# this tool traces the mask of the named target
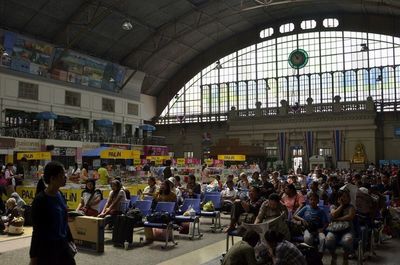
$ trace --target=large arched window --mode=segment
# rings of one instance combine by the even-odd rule
[[[271,109],[279,107],[281,100],[286,100],[290,105],[295,104],[305,105],[310,96],[313,100],[313,104],[321,104],[332,103],[336,95],[340,96],[342,101],[365,101],[370,95],[377,105],[377,111],[391,111],[396,110],[400,95],[400,38],[380,34],[361,32],[340,31],[331,27],[332,31],[326,30],[313,32],[309,30],[275,38],[272,36],[264,41],[237,51],[218,60],[223,68],[217,67],[214,63],[205,68],[188,82],[169,103],[160,116],[159,123],[175,123],[179,122],[178,116],[185,116],[184,122],[200,122],[214,120],[226,120],[229,110],[233,107],[238,110],[256,109],[255,102],[260,102],[263,109]],[[297,49],[305,50],[307,58],[307,63],[298,69],[289,63],[289,55]],[[336,21],[332,21],[329,25],[336,25]]]

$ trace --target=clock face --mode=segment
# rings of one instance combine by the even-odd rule
[[[308,62],[308,55],[306,51],[301,49],[296,49],[290,53],[288,61],[290,66],[295,69],[299,69],[305,67]]]

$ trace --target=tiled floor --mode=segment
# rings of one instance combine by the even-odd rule
[[[105,252],[102,254],[93,253],[81,251],[76,258],[78,264],[92,265],[109,264],[117,265],[120,264],[127,264],[127,261],[133,261],[129,264],[142,264],[151,265],[155,264],[168,265],[184,264],[199,265],[219,265],[219,259],[225,250],[225,234],[221,233],[210,233],[204,224],[204,238],[199,240],[189,240],[183,236],[178,239],[178,245],[172,248],[165,250],[161,250],[161,241],[150,245],[137,245],[133,248],[127,251],[123,249],[113,247],[110,241],[111,233],[106,233],[107,242],[105,248]],[[0,236],[0,259],[2,264],[14,265],[27,264],[29,260],[28,254],[30,243],[30,230],[28,229],[23,236],[17,237]],[[377,247],[376,252],[377,256],[373,256],[366,260],[365,265],[372,265],[376,264],[385,265],[400,265],[400,239],[392,239]],[[330,265],[330,258],[327,253],[324,257],[324,265]],[[135,236],[135,242],[139,241],[139,237],[143,236],[142,232],[138,231]],[[352,260],[350,264],[355,265],[356,261]],[[235,242],[240,239],[236,237]]]

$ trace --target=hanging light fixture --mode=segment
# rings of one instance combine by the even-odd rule
[[[363,43],[361,45],[360,43],[361,49],[360,51],[363,52],[369,51],[369,46],[368,48],[367,44]]]
[[[122,24],[121,26],[123,30],[129,31],[132,30],[133,26],[134,25],[130,22],[132,21],[126,20],[122,23]]]
[[[223,68],[223,67],[220,62],[219,59],[215,64],[215,65],[214,69],[219,70]]]
[[[381,82],[382,80],[382,75],[378,75],[376,79],[376,82]]]

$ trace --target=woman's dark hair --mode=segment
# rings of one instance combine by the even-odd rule
[[[92,183],[93,187],[93,192],[95,189],[96,185],[96,181],[93,179],[89,179],[85,182],[87,183],[85,184]],[[85,191],[90,191],[91,192],[87,187],[87,186],[86,184]]]
[[[270,200],[278,202],[280,201],[280,197],[277,193],[273,193],[269,195],[268,200]]]
[[[85,161],[82,165],[82,170],[83,168],[86,169],[88,172],[88,163],[86,162]]]
[[[189,174],[189,179],[194,180],[195,183],[196,179],[195,175],[191,174]]]
[[[294,185],[292,184],[290,184],[286,186],[289,190],[295,193],[296,193],[296,189]]]
[[[226,183],[226,185],[232,184],[233,186],[234,184],[234,182],[232,180],[228,180]]]
[[[167,195],[169,195],[171,192],[171,185],[173,185],[173,183],[168,180],[166,180],[164,181],[165,185],[165,190],[160,190],[160,194]]]
[[[122,185],[120,181],[115,179],[115,181],[114,179],[111,183],[111,185],[114,184],[117,186],[117,190],[120,190],[122,187]]]
[[[180,176],[176,175],[174,177],[176,181],[176,182],[180,182],[181,179]]]
[[[259,242],[260,238],[259,234],[253,230],[248,230],[250,231],[246,231],[242,238],[242,240],[246,242],[253,247]]]
[[[156,178],[154,176],[150,176],[149,179],[150,180],[155,183],[156,182]]]
[[[339,206],[339,202],[338,202],[341,197],[346,194],[346,195],[350,197],[350,191],[346,188],[342,189],[340,189],[337,193],[335,204],[337,206]]]
[[[312,197],[316,198],[318,201],[320,197],[319,196],[316,192],[310,192],[308,196],[309,199]]]
[[[121,190],[122,186],[121,182],[118,180],[113,180],[111,183],[111,185],[114,184],[117,186],[117,189],[114,193],[114,191],[112,192],[111,201],[115,199],[118,195],[119,191]]]
[[[64,167],[60,162],[56,161],[51,161],[45,166],[44,170],[44,174],[42,178],[39,181],[36,188],[36,194],[40,193],[41,192],[46,188],[45,183],[48,185],[51,181],[52,178],[59,175],[60,174],[65,172]]]
[[[253,185],[249,187],[251,188],[249,189],[253,189],[257,194],[260,194],[261,191],[259,187],[255,185]]]
[[[283,241],[284,237],[284,235],[279,232],[272,230],[268,230],[265,234],[265,238],[267,242],[272,243],[278,243]]]

